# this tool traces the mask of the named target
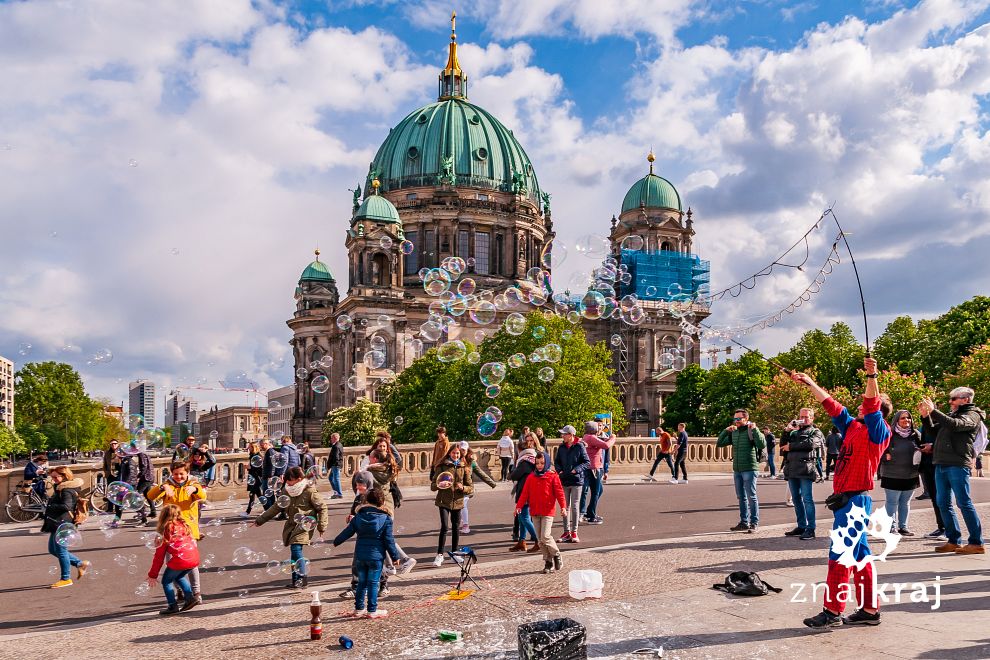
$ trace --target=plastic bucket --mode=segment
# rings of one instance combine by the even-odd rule
[[[580,600],[587,598],[600,598],[604,587],[603,576],[599,571],[593,570],[572,570],[569,574],[569,594],[572,598]]]

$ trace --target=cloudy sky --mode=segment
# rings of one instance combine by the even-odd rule
[[[445,60],[450,3],[427,0],[153,2],[90,0],[0,3],[0,353],[17,361],[62,358],[82,371],[91,394],[124,399],[128,379],[151,378],[163,389],[245,373],[266,388],[291,382],[287,327],[294,286],[317,244],[337,277],[346,277],[343,240],[350,211],[350,194],[391,126],[413,109],[434,100],[437,70]],[[874,337],[894,315],[932,316],[990,287],[990,22],[990,0],[784,2],[776,0],[540,0],[481,0],[457,7],[461,62],[470,77],[470,98],[512,128],[532,158],[543,188],[552,192],[555,226],[565,246],[586,233],[605,234],[628,186],[646,172],[645,153],[653,146],[659,172],[672,181],[695,212],[699,251],[712,262],[713,289],[729,285],[761,267],[803,233],[832,201],[858,256]],[[844,262],[813,301],[772,329],[748,336],[749,343],[771,352],[786,348],[802,331],[847,319],[862,339],[855,282]],[[801,292],[813,274],[789,271],[739,298],[716,305],[713,323],[732,324],[774,313]],[[828,225],[811,237],[810,264],[823,261],[835,231]],[[591,269],[571,248],[558,277]],[[196,398],[226,402],[245,400],[202,390]],[[86,364],[100,350],[112,351],[113,360]]]

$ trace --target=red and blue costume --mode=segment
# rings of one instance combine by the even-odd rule
[[[836,465],[833,484],[833,493],[856,493],[843,508],[834,512],[833,529],[846,529],[848,513],[855,506],[862,507],[868,515],[872,512],[872,499],[869,494],[874,486],[874,479],[882,456],[890,441],[891,432],[880,410],[880,397],[863,398],[860,418],[854,419],[845,407],[829,397],[821,403],[844,439]],[[832,612],[842,614],[846,600],[840,597],[840,588],[852,579],[856,592],[862,595],[861,606],[878,607],[874,600],[873,562],[866,562],[861,568],[844,566],[838,562],[839,555],[830,545],[826,593],[824,607]],[[854,552],[855,559],[859,562],[871,554],[865,532],[860,538]]]

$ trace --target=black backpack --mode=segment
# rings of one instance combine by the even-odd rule
[[[767,595],[769,591],[777,593],[783,591],[764,582],[755,572],[736,571],[731,573],[725,578],[724,583],[714,584],[712,588],[723,591],[730,594],[742,596],[760,596]]]
[[[747,428],[748,437],[752,446],[754,447],[756,455],[756,459],[758,463],[762,463],[767,461],[767,451],[765,447],[761,448],[755,447],[753,443],[752,429],[748,427]]]

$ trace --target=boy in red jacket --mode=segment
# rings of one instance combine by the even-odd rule
[[[528,504],[538,533],[540,545],[545,562],[543,573],[548,574],[561,569],[562,565],[561,555],[552,535],[552,528],[556,503],[562,511],[566,508],[563,489],[559,476],[553,469],[548,452],[543,452],[536,455],[535,470],[526,481],[516,507],[516,515],[520,514],[523,507]]]

